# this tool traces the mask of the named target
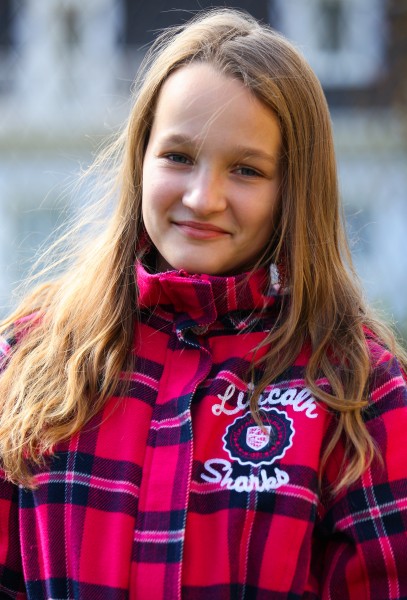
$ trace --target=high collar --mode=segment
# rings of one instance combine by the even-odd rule
[[[245,273],[234,276],[213,276],[204,274],[192,275],[182,270],[176,270],[152,274],[147,271],[139,262],[136,267],[137,280],[139,291],[139,307],[146,308],[162,305],[184,317],[183,321],[193,322],[200,325],[207,325],[214,322],[218,318],[242,311],[250,311],[259,312],[274,304],[279,294],[278,286],[271,286],[269,274],[266,269],[261,269],[251,273]]]

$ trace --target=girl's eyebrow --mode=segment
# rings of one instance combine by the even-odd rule
[[[161,140],[161,143],[180,145],[187,144],[195,144],[196,142],[186,135],[173,133],[175,134],[169,134],[168,136],[164,136]]]
[[[246,146],[238,145],[239,146],[234,146],[234,150],[239,157],[244,158],[257,158],[266,160],[275,164],[277,163],[277,158],[273,155],[266,152],[260,149]],[[178,134],[174,133],[164,137],[161,141],[167,144],[182,145],[186,144],[193,145],[197,145],[197,140],[192,139],[188,136],[183,134]]]
[[[273,155],[258,148],[255,148],[243,146],[237,146],[235,148],[238,154],[243,158],[258,158],[267,160],[275,164],[277,163],[277,158]]]

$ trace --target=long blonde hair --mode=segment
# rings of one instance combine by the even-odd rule
[[[33,486],[28,462],[41,463],[44,454],[51,452],[56,443],[77,433],[116,390],[123,372],[133,369],[131,351],[137,320],[137,286],[133,265],[143,252],[143,227],[141,217],[142,162],[162,83],[177,69],[194,61],[207,62],[226,75],[237,78],[278,116],[282,134],[282,181],[276,232],[267,249],[267,262],[283,265],[285,284],[290,290],[289,301],[277,326],[263,342],[271,346],[263,362],[264,374],[252,398],[252,412],[258,420],[257,398],[263,389],[293,363],[305,341],[311,342],[312,354],[305,374],[313,394],[338,414],[337,428],[324,460],[343,433],[347,441],[349,465],[337,488],[354,481],[372,459],[374,448],[362,420],[371,363],[362,327],[367,326],[388,344],[395,344],[389,329],[369,317],[353,269],[342,225],[330,117],[321,86],[305,60],[284,37],[245,14],[225,8],[199,14],[186,25],[166,30],[151,48],[135,86],[134,103],[125,129],[118,138],[98,159],[95,168],[108,173],[105,193],[98,206],[93,206],[89,216],[63,240],[77,239],[76,232],[85,230],[89,240],[89,224],[107,200],[117,203],[112,215],[104,219],[90,242],[73,245],[65,257],[69,259],[64,273],[32,291],[0,328],[3,333],[14,324],[14,332],[20,339],[0,380],[0,453],[3,467],[10,480]],[[321,373],[331,381],[332,394],[322,391],[315,382]]]

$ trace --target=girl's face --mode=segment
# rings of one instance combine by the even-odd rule
[[[273,234],[273,212],[279,192],[279,157],[281,137],[278,121],[274,113],[254,96],[239,80],[223,75],[207,63],[193,63],[178,70],[167,79],[160,92],[143,166],[142,210],[144,223],[148,234],[158,252],[158,270],[183,269],[190,273],[204,273],[212,275],[236,274],[250,269],[261,254]]]

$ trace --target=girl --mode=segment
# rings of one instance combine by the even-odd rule
[[[90,232],[64,274],[35,289],[3,325],[0,439],[3,474],[0,496],[0,552],[2,597],[69,600],[281,598],[394,599],[407,597],[406,537],[407,521],[407,446],[403,442],[407,424],[406,357],[384,325],[370,315],[357,285],[341,223],[330,119],[321,88],[310,67],[286,39],[243,13],[222,9],[199,15],[185,26],[163,33],[150,52],[126,129],[98,166],[109,163],[118,171],[108,197],[116,199],[116,209],[90,242]]]

